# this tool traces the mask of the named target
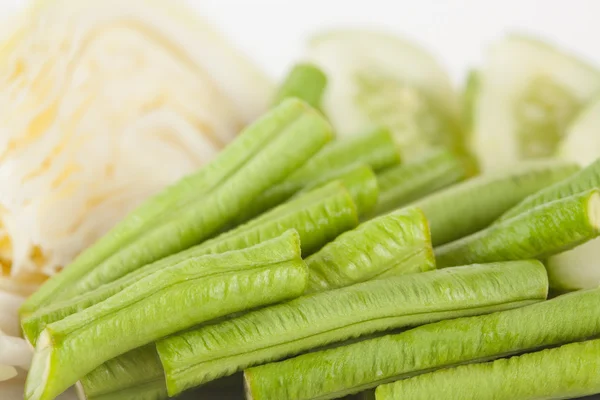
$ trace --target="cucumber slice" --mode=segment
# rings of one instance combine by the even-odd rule
[[[556,291],[563,292],[598,287],[600,283],[600,266],[596,260],[600,260],[600,239],[595,239],[571,250],[552,257],[547,260],[547,266],[551,288]],[[600,130],[600,98],[596,98],[585,108],[571,125],[568,130],[566,139],[561,143],[558,154],[561,158],[579,163],[583,166],[587,166],[597,160],[600,153],[600,138],[597,134]]]
[[[585,166],[586,166],[597,160],[600,155],[600,137],[598,133],[600,130],[600,98],[596,98],[587,106],[573,122],[569,128],[565,140],[561,143],[558,153],[561,158],[571,160]]]
[[[372,125],[385,126],[394,132],[405,151],[403,155],[409,158],[417,156],[420,150],[429,146],[442,144],[457,151],[463,148],[457,95],[451,86],[448,76],[431,55],[410,43],[384,33],[358,30],[340,30],[323,33],[313,38],[309,43],[308,58],[322,69],[330,80],[323,99],[323,108],[340,136],[354,135]]]
[[[554,291],[561,292],[565,292],[583,289],[595,288],[600,286],[600,266],[598,262],[600,258],[600,239],[595,239],[573,249],[549,258],[546,263],[549,279],[550,286]]]
[[[600,72],[573,56],[537,40],[520,36],[510,36],[492,46],[482,72],[482,79],[478,105],[476,109],[474,132],[471,143],[480,158],[480,165],[483,170],[502,168],[520,159],[541,158],[555,155],[560,142],[565,136],[567,128],[582,109],[600,90]]]

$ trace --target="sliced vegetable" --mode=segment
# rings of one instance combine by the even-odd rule
[[[206,167],[147,201],[125,219],[94,245],[85,251],[70,265],[47,282],[24,303],[21,314],[27,314],[45,304],[86,292],[149,263],[191,246],[212,234],[251,202],[255,196],[283,178],[313,155],[331,137],[331,132],[325,120],[299,101],[288,100],[246,129],[239,138]],[[295,144],[292,150],[289,145],[290,141]],[[175,208],[178,214],[171,213]]]
[[[32,354],[31,350],[26,341],[19,337],[9,336],[0,330],[0,369],[4,369],[5,371],[9,371],[16,367],[26,370],[28,369],[31,361]]]
[[[427,220],[421,210],[416,208],[408,208],[365,222],[356,228],[341,235],[318,252],[306,259],[309,270],[309,279],[308,292],[315,292],[339,288],[374,279],[383,279],[393,276],[429,271],[435,268],[435,264]]]
[[[600,335],[600,289],[569,294],[521,308],[479,316],[447,320],[419,327],[397,334],[382,336],[327,350],[314,352],[276,363],[250,368],[245,373],[248,387],[255,400],[268,399],[306,400],[311,399],[331,399],[354,393],[386,383],[439,369],[464,363],[479,362],[531,350],[582,340]]]
[[[273,85],[270,79],[207,22],[181,1],[143,0],[39,0],[13,5],[23,9],[22,16],[10,16],[3,7],[0,40],[0,119],[3,125],[0,140],[0,258],[13,278],[31,274],[45,279],[70,263],[76,255],[91,245],[143,200],[208,162],[249,123],[266,110],[272,98]]]
[[[472,266],[393,277],[361,283],[345,288],[308,295],[285,303],[261,309],[233,319],[170,337],[158,342],[157,349],[166,374],[168,391],[171,396],[187,389],[232,373],[249,366],[276,360],[320,346],[380,331],[422,324],[442,319],[479,314],[526,305],[545,299],[547,292],[547,279],[544,267],[539,262],[522,261],[512,263]]]
[[[261,195],[236,218],[235,223],[241,223],[285,201],[308,185],[312,185],[316,182],[321,182],[325,179],[331,179],[350,166],[354,166],[358,163],[367,164],[376,172],[400,163],[400,156],[397,144],[387,129],[375,129],[360,137],[344,139],[331,143],[280,184],[271,188]]]
[[[412,204],[423,210],[429,221],[434,246],[450,242],[485,228],[501,215],[529,195],[545,187],[568,177],[577,171],[578,167],[570,163],[558,161],[533,161],[520,164],[501,173],[490,174],[477,177],[430,195]]]
[[[247,249],[189,259],[159,271],[141,280],[102,302],[83,311],[47,326],[39,336],[26,386],[26,400],[51,400],[82,377],[103,363],[119,355],[165,336],[222,316],[295,297],[305,290],[308,275],[305,263],[301,258],[299,238],[296,232],[290,231],[280,237]]]
[[[583,342],[567,344],[560,347],[480,364],[471,364],[438,371],[378,387],[376,393],[376,400],[410,399],[415,400],[422,400],[434,398],[441,392],[446,400],[526,400],[575,398],[600,392],[600,380],[597,373],[600,368],[600,340],[592,340]]]
[[[600,98],[596,98],[586,106],[586,108],[582,111],[568,128],[565,139],[561,143],[557,154],[562,158],[586,166],[596,161],[600,152],[600,142],[597,133],[600,128]]]
[[[515,161],[531,158],[543,158],[555,155],[560,142],[564,139],[568,126],[582,109],[600,90],[600,72],[571,55],[538,40],[521,36],[511,35],[493,45],[488,54],[482,73],[482,82],[477,104],[473,139],[472,143],[484,171],[499,169],[512,165]]]
[[[596,238],[573,249],[550,257],[545,262],[549,277],[550,287],[557,292],[565,292],[584,289],[590,289],[600,286],[600,269],[598,262],[600,255],[600,239]]]
[[[162,400],[168,398],[163,370],[157,355],[154,343],[131,351],[127,353],[129,357],[118,357],[106,362],[81,379],[77,386],[79,397],[86,400]]]
[[[307,63],[295,65],[288,74],[285,80],[279,89],[275,97],[274,104],[277,105],[287,98],[298,98],[304,101],[316,109],[321,109],[321,100],[327,84],[327,76],[317,66]]]
[[[323,33],[313,38],[309,44],[308,58],[325,71],[328,78],[328,85],[323,102],[323,108],[338,133],[343,137],[354,135],[372,125],[388,127],[399,141],[404,159],[416,159],[424,149],[442,144],[459,152],[464,151],[459,121],[458,99],[447,75],[430,54],[411,43],[385,33],[360,30],[338,30]]]
[[[143,267],[113,282],[101,286],[93,291],[79,295],[72,299],[54,303],[38,310],[21,320],[21,327],[25,336],[30,343],[35,345],[38,336],[47,324],[60,320],[100,302],[153,273],[193,257],[209,254],[216,254],[257,245],[263,241],[277,237],[287,230],[295,227],[300,237],[303,255],[309,255],[340,234],[355,227],[358,223],[355,207],[347,191],[338,183],[333,183],[307,193],[277,208],[246,224],[206,242]]]
[[[505,261],[534,258],[543,259],[580,245],[600,235],[600,192],[596,188],[582,193],[541,205],[519,215],[471,235],[435,249],[436,260],[440,268],[461,265],[467,263]]]
[[[380,173],[377,178],[380,192],[375,215],[379,215],[398,208],[454,183],[465,177],[465,168],[458,157],[446,150],[431,152],[418,161],[389,168]]]

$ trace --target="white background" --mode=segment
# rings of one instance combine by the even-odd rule
[[[552,41],[600,65],[600,1],[596,0],[453,0],[414,0],[410,1],[374,0],[188,0],[199,12],[207,18],[243,50],[274,75],[281,76],[289,65],[296,59],[301,56],[305,38],[313,32],[326,28],[356,26],[389,30],[413,39],[430,49],[448,69],[455,80],[461,79],[468,67],[478,63],[486,44],[510,31],[531,33]],[[26,2],[26,0],[0,0],[0,13],[5,15]]]

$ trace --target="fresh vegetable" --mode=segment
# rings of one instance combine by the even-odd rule
[[[374,129],[362,136],[335,141],[322,149],[319,153],[281,183],[267,190],[237,216],[235,223],[241,223],[285,201],[307,186],[311,186],[326,179],[334,178],[349,167],[359,163],[368,165],[376,172],[399,163],[400,157],[397,144],[387,129]]]
[[[533,258],[543,259],[580,245],[600,235],[600,192],[596,189],[587,191],[542,205],[495,225],[466,237],[435,249],[436,260],[440,268],[466,264],[465,263],[505,261]]]
[[[383,279],[393,276],[429,271],[436,268],[427,220],[420,209],[408,208],[365,222],[356,228],[341,235],[318,252],[305,260],[310,271],[307,292],[315,292],[339,288],[374,279]]]
[[[540,205],[564,198],[578,193],[600,187],[600,158],[593,163],[579,171],[547,187],[542,189],[527,197],[522,201],[502,215],[498,220],[498,223],[530,210]]]
[[[482,84],[482,77],[481,71],[473,69],[468,72],[461,100],[462,110],[462,120],[463,122],[465,135],[469,138],[472,136],[475,123],[475,117],[477,113],[476,109],[479,102],[479,96]]]
[[[431,399],[442,393],[447,400],[526,400],[575,398],[600,392],[600,380],[596,372],[600,369],[600,340],[591,340],[583,342],[567,344],[560,347],[486,363],[460,366],[427,374],[378,387],[376,393],[376,400],[388,400],[408,398],[412,400]]]
[[[320,149],[331,137],[330,127],[323,118],[303,103],[296,100],[288,100],[246,129],[236,141],[208,166],[145,203],[97,244],[88,249],[71,265],[49,281],[24,304],[23,313],[28,313],[51,301],[67,299],[96,288],[154,261],[190,247],[213,235],[265,190],[283,179]],[[163,210],[166,203],[170,210],[156,216],[153,212],[159,208]],[[196,197],[200,194],[200,199],[189,200],[193,189]],[[154,214],[156,219],[151,226],[148,221]],[[140,228],[146,228],[134,238],[133,231],[138,232]],[[180,196],[179,191],[191,194]],[[203,195],[201,187],[206,188]]]
[[[9,16],[3,13],[0,43],[0,118],[2,125],[0,145],[0,263],[5,268],[6,278],[37,289],[43,280],[71,262],[75,256],[98,239],[143,200],[208,162],[246,125],[268,108],[274,85],[254,64],[194,12],[179,1],[141,0],[39,0],[30,2],[21,16]]]
[[[447,75],[430,54],[411,43],[384,33],[360,30],[339,30],[322,33],[309,42],[308,59],[321,68],[328,77],[328,84],[323,101],[323,109],[341,137],[355,135],[371,125],[382,126],[391,129],[400,144],[404,160],[415,159],[432,145],[444,145],[459,153],[465,152],[459,120],[458,96],[454,91]]]
[[[546,263],[552,288],[558,291],[565,291],[596,287],[600,284],[600,271],[595,262],[600,254],[600,242],[596,239],[570,250],[556,255],[549,258]],[[600,159],[593,162],[579,172],[540,191],[530,196],[504,214],[498,221],[502,221],[539,205],[575,194],[582,191],[600,187]]]
[[[321,346],[380,331],[422,324],[443,319],[484,313],[526,305],[545,299],[547,292],[547,279],[544,267],[538,262],[521,261],[512,263],[472,266],[393,277],[361,283],[348,287],[304,296],[288,302],[251,312],[240,317],[170,337],[158,342],[157,349],[166,374],[168,392],[171,396],[193,387],[250,366],[276,360]]]
[[[299,194],[327,184],[333,181],[339,181],[347,188],[357,208],[358,215],[363,216],[372,212],[377,204],[379,196],[379,189],[377,177],[371,167],[365,164],[355,164],[346,168],[338,170],[328,174],[324,174],[323,177],[307,185]]]
[[[511,35],[494,44],[488,52],[481,74],[481,83],[476,110],[472,143],[484,171],[506,168],[519,160],[533,158],[543,158],[555,155],[560,142],[564,139],[568,126],[582,109],[600,90],[600,72],[571,55],[538,40],[516,35]]]
[[[410,203],[438,190],[457,182],[465,177],[465,168],[458,157],[446,150],[440,150],[431,152],[418,161],[389,168],[378,174],[379,198],[374,214],[379,215]]]
[[[47,324],[57,321],[100,302],[153,273],[193,257],[224,252],[249,247],[278,236],[289,229],[296,228],[301,241],[303,255],[309,255],[344,231],[354,228],[358,223],[355,207],[347,191],[338,183],[333,183],[307,193],[277,208],[246,224],[206,242],[143,267],[113,282],[103,285],[92,291],[39,309],[21,321],[22,331],[29,342],[35,345],[38,336]]]
[[[28,370],[31,358],[31,351],[25,340],[20,337],[18,322],[18,309],[23,300],[21,297],[8,293],[0,292],[0,382],[15,378],[19,375],[19,370]],[[0,383],[0,393],[4,393],[1,385]]]
[[[597,262],[600,251],[600,240],[596,238],[572,249],[550,257],[546,261],[546,265],[549,277],[550,287],[557,292],[567,292],[577,290],[594,288],[600,286],[600,269]]]
[[[327,76],[317,66],[307,63],[295,65],[288,74],[285,80],[279,89],[274,101],[275,106],[279,104],[284,100],[288,98],[298,98],[304,101],[316,109],[321,109],[321,100],[327,84]]]
[[[598,115],[600,112],[600,98],[598,97],[587,105],[568,128],[566,136],[559,146],[558,154],[560,158],[579,163],[583,166],[587,166],[597,160],[600,148],[600,143],[596,133],[600,127],[600,119]]]
[[[64,318],[71,314],[84,309],[105,299],[150,274],[177,262],[192,257],[208,254],[220,253],[254,245],[277,236],[292,227],[298,231],[304,253],[308,255],[345,230],[350,229],[358,224],[355,208],[346,190],[338,183],[332,183],[321,188],[310,191],[252,221],[203,244],[140,269],[114,282],[104,285],[90,293],[81,295],[69,301],[56,303],[39,310],[21,322],[24,332],[32,344],[47,324]],[[103,364],[81,379],[80,390],[88,394],[88,400],[105,392],[106,400],[128,398],[133,390],[143,390],[152,399],[166,398],[166,387],[163,395],[158,382],[164,382],[164,374],[160,365],[151,365],[155,351],[153,344],[149,350],[134,350],[117,357]],[[147,386],[148,380],[155,383]]]
[[[162,400],[168,398],[163,370],[157,355],[155,346],[151,344],[128,352],[128,357],[118,357],[108,361],[85,376],[76,386],[81,399],[90,400]]]
[[[141,280],[102,302],[85,310],[48,325],[39,336],[26,386],[26,400],[50,400],[103,363],[119,355],[160,338],[222,316],[295,297],[305,290],[308,275],[305,263],[301,258],[299,238],[296,232],[290,231],[279,237],[247,249],[189,259],[159,271]]]
[[[583,340],[600,335],[600,289],[574,293],[524,307],[485,315],[447,320],[422,326],[400,333],[378,337],[331,349],[314,352],[276,363],[246,369],[246,375],[255,400],[266,399],[309,400],[337,398],[386,383],[439,369],[466,363],[479,362],[522,352]]]
[[[537,161],[522,163],[503,172],[479,176],[435,193],[412,204],[423,210],[430,224],[432,240],[435,247],[458,239],[485,228],[506,211],[528,196],[549,185],[566,178],[576,172],[578,168],[574,164],[560,161]]]

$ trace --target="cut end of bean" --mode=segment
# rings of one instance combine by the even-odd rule
[[[87,396],[85,392],[85,390],[80,380],[74,385],[75,387],[76,393],[79,400],[87,400]]]
[[[246,400],[254,400],[254,398],[251,390],[250,379],[250,375],[249,371],[244,371],[243,377],[244,383],[244,391]]]
[[[600,191],[594,191],[589,198],[588,203],[588,208],[590,223],[595,230],[600,230]]]
[[[35,350],[31,368],[27,377],[24,400],[52,400],[68,388],[55,387],[52,377],[53,361],[52,363],[53,348],[51,339],[48,331],[43,331],[40,336],[37,342],[38,344]]]

